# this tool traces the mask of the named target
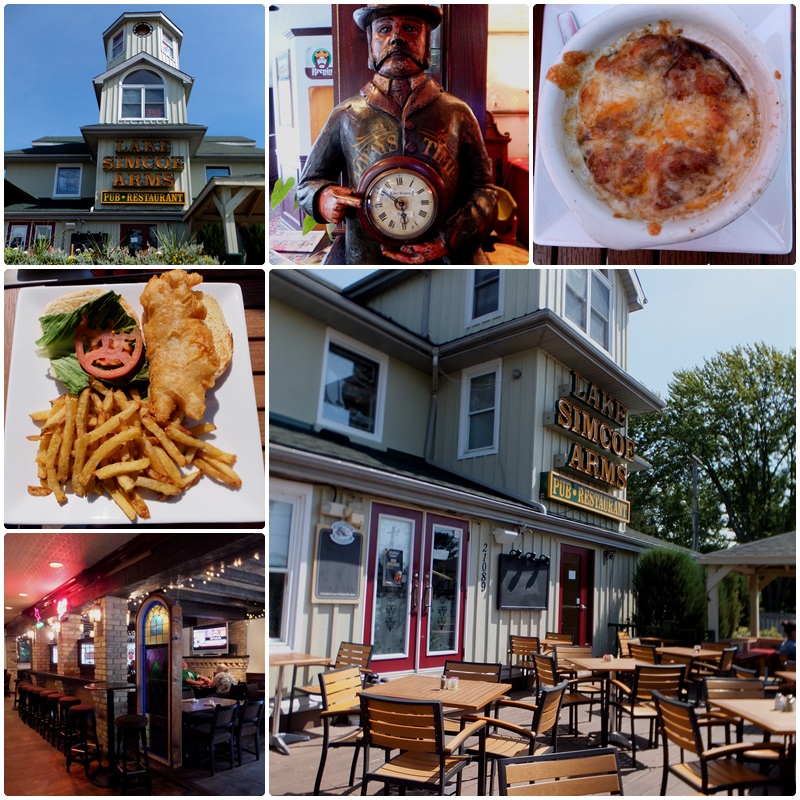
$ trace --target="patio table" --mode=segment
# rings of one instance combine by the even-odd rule
[[[784,670],[779,670],[774,673],[774,676],[780,678],[781,680],[793,683],[796,683],[796,672],[792,671]]]
[[[774,699],[714,699],[714,706],[755,725],[772,734],[788,737],[796,735],[796,712],[779,711],[774,709]]]
[[[408,700],[440,701],[446,706],[474,713],[479,712],[492,702],[513,689],[512,685],[479,680],[461,680],[457,690],[441,690],[441,677],[415,674],[390,680],[386,683],[368,687],[358,693],[372,696],[396,698]],[[485,796],[486,758],[482,730],[481,735],[481,754],[479,764],[478,785],[478,796]]]
[[[705,649],[696,650],[691,647],[676,647],[668,646],[666,647],[657,647],[656,650],[660,655],[673,655],[691,658],[700,658],[709,661],[719,661],[723,653],[717,650]]]
[[[600,657],[573,657],[568,660],[578,669],[595,673],[602,673],[601,677],[603,685],[601,717],[601,737],[595,745],[605,747],[611,741],[624,746],[630,746],[630,742],[615,730],[615,721],[610,712],[610,681],[619,673],[634,673],[637,664],[644,663],[632,658],[615,658],[609,662]]]
[[[306,741],[309,737],[304,734],[286,732],[281,735],[280,730],[280,724],[282,693],[282,686],[284,670],[287,666],[298,666],[327,665],[330,661],[329,657],[324,657],[294,652],[282,652],[274,654],[270,652],[269,665],[278,669],[274,699],[271,732],[269,745],[275,747],[285,755],[291,755],[287,744],[300,741]]]

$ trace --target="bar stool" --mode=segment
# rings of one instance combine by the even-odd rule
[[[17,707],[21,721],[27,721],[28,705],[28,689],[31,685],[28,681],[20,682],[16,685],[17,698]]]
[[[69,726],[68,714],[69,708],[79,705],[82,701],[77,697],[69,695],[64,695],[58,701],[59,720],[55,737],[56,749],[61,750],[59,742],[64,742],[64,754],[66,755],[68,747],[71,743],[68,738]]]
[[[59,697],[62,693],[52,689],[48,689],[40,694],[40,723],[39,732],[43,739],[49,740],[51,729],[51,711],[50,698],[53,696]]]
[[[46,731],[46,738],[51,745],[55,746],[56,736],[59,725],[59,707],[58,702],[61,698],[66,696],[62,691],[51,691],[46,697],[45,703],[47,712],[45,725]]]
[[[126,796],[129,782],[132,777],[144,776],[144,780],[147,787],[148,793],[152,795],[152,784],[150,772],[146,738],[146,717],[141,715],[123,715],[115,719],[117,731],[116,760],[122,759],[122,764],[116,763],[114,767],[121,780],[122,794]],[[139,746],[141,741],[141,751]]]
[[[66,769],[68,774],[71,763],[76,762],[82,764],[87,776],[90,763],[95,760],[101,765],[101,750],[97,733],[95,709],[93,705],[81,703],[68,708],[68,727],[66,747]],[[72,745],[72,739],[77,732],[77,742]],[[90,724],[92,729],[91,734],[93,742],[90,738]]]
[[[44,686],[32,685],[28,689],[28,704],[29,708],[27,720],[30,727],[38,731],[40,728],[42,720],[42,709],[41,696],[44,692],[48,691]]]

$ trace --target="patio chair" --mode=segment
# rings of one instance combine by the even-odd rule
[[[617,654],[622,657],[626,657],[628,652],[627,646],[632,637],[630,635],[626,630],[617,630],[616,635]]]
[[[685,666],[685,670],[682,689],[677,698],[684,701],[692,700],[696,706],[700,702],[702,678],[699,677],[695,667],[695,658],[690,656],[671,654],[662,654],[660,661],[661,665]],[[694,690],[692,699],[690,697],[689,688]]]
[[[571,657],[586,658],[592,657],[592,646],[556,645],[553,649],[557,674],[567,679],[582,678],[581,689],[581,694],[602,696],[603,690],[602,682],[590,683],[592,676],[590,672],[577,670],[570,662]],[[589,720],[592,720],[592,706],[589,706]]]
[[[646,645],[629,643],[628,647],[629,653],[629,657],[641,662],[654,665],[659,663],[658,654],[655,645]]]
[[[720,651],[720,657],[716,662],[708,661],[701,659],[695,659],[694,666],[698,681],[708,677],[728,677],[732,674],[733,660],[738,648],[734,647],[729,648],[725,648]]]
[[[474,721],[483,720],[491,731],[486,735],[483,746],[486,757],[492,761],[489,795],[493,793],[495,762],[501,759],[524,755],[540,754],[550,749],[557,750],[557,725],[563,698],[567,685],[567,681],[563,681],[559,685],[542,689],[535,704],[526,702],[502,699],[497,702],[495,717],[468,715],[466,719]],[[500,713],[503,707],[531,713],[531,723],[529,728],[500,719]],[[537,738],[549,732],[548,742],[537,747]],[[480,748],[472,747],[467,752],[477,756],[481,753]]]
[[[335,718],[344,714],[360,714],[360,702],[358,692],[362,689],[361,675],[358,667],[352,666],[318,674],[323,709],[319,715],[323,724],[323,738],[319,764],[314,789],[314,795],[319,795],[322,778],[329,750],[342,747],[353,747],[354,751],[350,774],[349,786],[353,786],[359,751],[363,746],[363,730],[358,726],[349,730],[338,738],[331,740],[331,725]]]
[[[501,796],[528,796],[532,795],[549,796],[581,796],[607,793],[622,796],[623,788],[616,748],[601,748],[601,749],[504,759],[499,761],[499,787]]]
[[[696,709],[692,704],[667,697],[654,690],[653,698],[659,717],[663,741],[663,769],[660,795],[666,795],[668,779],[671,774],[686,783],[696,791],[706,795],[719,792],[736,790],[742,791],[775,782],[768,777],[754,771],[738,761],[738,757],[753,746],[748,743],[739,743],[706,749],[703,745]],[[680,754],[680,762],[670,765],[669,742],[677,746]],[[769,743],[765,747],[782,751],[782,745]],[[697,760],[685,761],[685,753],[695,756]]]
[[[533,654],[540,651],[540,641],[538,637],[510,635],[508,652],[509,662],[508,667],[510,680],[515,669],[522,672],[526,684],[525,688],[530,688],[528,684],[528,677],[532,674],[535,678],[535,665],[533,661]]]
[[[406,788],[424,789],[444,795],[446,787],[454,777],[457,781],[456,793],[460,795],[462,771],[472,756],[456,754],[466,740],[485,726],[483,721],[472,722],[451,739],[446,739],[441,701],[413,701],[396,698],[384,698],[361,694],[361,715],[364,737],[364,768],[361,794],[366,796],[370,781],[383,782],[387,791],[390,784],[396,784],[403,793]],[[374,769],[369,770],[371,745],[386,750],[386,762]],[[400,753],[392,758],[391,751],[398,749]]]
[[[325,670],[337,669],[345,667],[356,666],[361,670],[362,686],[365,678],[373,674],[369,667],[372,657],[374,646],[352,642],[342,642],[339,647],[334,661],[325,666]],[[294,700],[297,693],[318,698],[320,693],[318,685],[312,684],[297,686],[297,674],[298,668],[302,669],[306,667],[295,666],[293,670],[292,685],[290,696],[289,710],[287,724],[287,730],[292,730],[292,719],[294,708]]]
[[[574,678],[566,681],[569,691],[565,692],[562,701],[562,706],[568,708],[570,712],[569,730],[575,735],[579,735],[577,727],[577,715],[576,710],[579,705],[591,705],[600,702],[600,698],[596,697],[592,694],[585,694],[580,691],[580,687],[586,683],[593,685],[591,679]],[[536,666],[537,679],[540,689],[557,686],[564,680],[556,671],[554,657],[535,653],[534,658]]]
[[[554,645],[553,643],[571,645],[574,641],[572,633],[563,633],[548,631],[545,636],[550,642],[542,645],[542,652],[549,653]]]
[[[499,683],[502,667],[500,663],[447,660],[444,667],[445,678],[458,677],[460,681],[483,681]],[[463,712],[445,712],[445,730],[447,734],[457,733],[462,727]],[[486,715],[490,714],[490,705],[483,710]]]
[[[684,668],[680,665],[662,665],[638,664],[635,669],[631,686],[627,685],[618,679],[614,679],[609,682],[618,690],[615,698],[610,701],[610,705],[616,709],[618,721],[623,713],[629,716],[631,727],[631,748],[633,767],[637,768],[635,724],[638,720],[649,720],[648,746],[653,748],[656,744],[658,714],[652,701],[652,692],[659,689],[665,696],[676,697],[680,693],[684,676]]]

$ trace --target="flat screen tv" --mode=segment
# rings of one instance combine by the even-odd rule
[[[196,626],[192,630],[192,655],[198,656],[209,655],[227,655],[229,650],[228,631],[228,626],[227,622]]]

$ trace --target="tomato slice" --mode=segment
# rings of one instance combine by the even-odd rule
[[[96,330],[89,327],[84,319],[77,328],[75,340],[76,353],[82,368],[89,374],[102,379],[112,380],[126,377],[138,369],[143,357],[144,351],[142,335],[138,326],[131,332],[116,332],[112,330]]]

